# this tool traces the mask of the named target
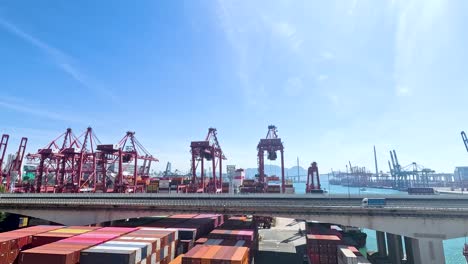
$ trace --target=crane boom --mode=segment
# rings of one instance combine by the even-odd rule
[[[463,140],[465,147],[468,153],[468,140],[467,136],[464,131],[461,131],[462,140]]]
[[[0,143],[0,177],[3,173],[2,168],[3,161],[5,156],[7,145],[8,145],[9,135],[5,134],[3,134]]]
[[[22,137],[19,147],[13,162],[11,164],[9,169],[7,173],[7,187],[11,192],[11,182],[12,174],[13,172],[17,172],[18,177],[18,181],[21,182],[22,178],[21,167],[24,157],[28,139],[26,137]]]

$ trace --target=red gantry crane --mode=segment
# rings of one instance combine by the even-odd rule
[[[265,175],[264,171],[265,167],[264,158],[264,152],[267,151],[267,158],[270,160],[276,160],[277,156],[276,151],[280,151],[281,155],[281,175],[282,189],[282,193],[285,193],[285,186],[284,163],[284,148],[283,144],[277,134],[277,127],[271,124],[268,128],[268,132],[265,139],[261,139],[257,147],[258,152],[259,176],[259,180],[258,178],[259,183],[265,186]]]
[[[0,141],[0,177],[1,175],[3,179],[4,172],[3,167],[2,168],[4,162],[5,152],[6,154],[6,149],[8,145],[9,135],[5,134],[3,134]]]
[[[39,149],[37,153],[27,155],[28,160],[39,162],[39,166],[35,170],[35,182],[32,192],[81,192],[84,184],[90,181],[88,180],[94,177],[96,166],[96,154],[94,149],[95,141],[99,142],[90,127],[78,137],[74,135],[70,127],[62,134],[53,140],[43,148]]]
[[[307,181],[306,190],[307,193],[323,193],[323,191],[321,188],[319,174],[317,164],[316,162],[312,162],[311,166],[308,169]],[[315,186],[314,178],[316,178],[316,182],[317,184]]]
[[[107,193],[108,191],[120,193],[127,192],[143,192],[148,182],[151,162],[158,162],[159,160],[151,155],[135,137],[135,132],[128,131],[124,137],[115,145],[109,144],[97,146],[98,167],[96,179],[94,178],[96,189]],[[129,174],[126,170],[133,165],[133,171]],[[112,182],[111,175],[117,168],[117,172],[113,178],[113,183]],[[108,190],[109,184],[113,184],[114,189]],[[140,161],[143,160],[143,165],[139,166],[138,161]]]
[[[118,172],[114,182],[114,192],[143,192],[149,178],[151,162],[158,162],[159,160],[151,155],[135,137],[135,132],[128,131],[125,136],[121,139],[117,145],[118,152],[116,153],[118,158]],[[126,176],[124,176],[124,171],[131,163],[133,166],[133,173]],[[143,165],[138,168],[138,161],[143,160]]]
[[[222,150],[217,137],[217,132],[216,128],[209,128],[208,133],[204,141],[192,141],[191,143],[192,165],[191,163],[192,173],[192,181],[189,192],[207,192],[212,193],[221,192],[222,180],[222,160],[227,160]],[[208,161],[212,161],[212,178],[207,184],[205,180],[204,163],[205,158]],[[197,182],[197,173],[198,161],[201,165],[201,173],[200,182]],[[216,173],[216,168],[219,164],[219,179],[217,178]]]
[[[6,174],[6,186],[8,191],[15,191],[17,186],[21,187],[22,185],[22,164],[25,152],[28,139],[26,137],[22,137],[20,143],[18,150]],[[12,181],[12,177],[15,173],[16,179],[15,178],[13,183]]]

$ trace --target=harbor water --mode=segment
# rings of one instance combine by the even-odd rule
[[[362,194],[360,195],[369,194],[406,194],[406,192],[402,192],[394,190],[388,189],[366,188],[366,190],[362,191],[357,187],[349,187],[338,185],[330,185],[326,178],[321,178],[321,183],[322,189],[326,189],[329,193],[334,194]],[[463,247],[465,242],[465,238],[457,238],[457,239],[444,240],[444,248],[446,263],[449,264],[465,264],[467,263],[462,253]],[[367,235],[367,242],[366,246],[369,251],[377,251],[376,235],[375,230],[364,229],[363,230]],[[305,193],[305,183],[294,183],[295,191],[296,193],[301,194]]]

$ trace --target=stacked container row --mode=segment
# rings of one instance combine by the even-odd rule
[[[339,237],[332,235],[307,235],[307,241],[306,239],[307,247],[307,251],[310,262],[314,264],[337,264],[337,246],[341,243],[341,239]]]
[[[0,264],[9,264],[14,263],[18,256],[20,251],[31,247],[33,236],[41,233],[53,230],[63,228],[60,226],[33,226],[35,227],[30,227],[2,233],[0,233]]]
[[[210,245],[197,245],[195,247],[182,257],[182,264],[244,264],[248,264],[249,260],[248,255],[249,249],[245,247],[224,246]]]
[[[224,246],[241,248],[247,248],[247,263],[253,263],[253,257],[258,248],[258,230],[255,221],[242,216],[240,217],[232,217],[228,219],[218,228],[214,230],[205,238],[201,238],[196,241],[196,245],[213,246]],[[192,253],[191,249],[187,254]]]
[[[58,241],[33,248],[22,252],[19,259],[19,264],[75,264],[80,262],[80,252],[88,248],[118,237],[127,233],[137,230],[136,228],[121,228],[109,227],[97,229],[90,227],[80,227],[81,231],[75,231],[83,233],[77,235],[62,239]],[[87,233],[82,231],[87,229]],[[73,227],[72,230],[77,228]]]
[[[142,228],[120,237],[113,239],[101,244],[82,251],[80,259],[80,264],[91,264],[110,263],[117,264],[121,263],[130,264],[166,264],[175,258],[175,247],[176,239],[178,235],[176,230],[152,228]]]

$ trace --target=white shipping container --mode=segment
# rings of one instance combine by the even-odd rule
[[[154,254],[151,254],[151,260],[150,258],[151,264],[156,264],[156,259],[157,259],[156,257],[156,253],[152,253]]]
[[[103,251],[108,253],[111,254],[113,253],[112,250],[121,251],[127,251],[132,252],[136,251],[135,260],[136,264],[137,263],[141,261],[141,248],[125,247],[106,246],[105,247],[105,243],[98,246],[93,247],[90,249],[99,250],[103,250]]]
[[[170,183],[168,182],[161,182],[160,180],[159,187],[160,188],[169,188],[170,187]]]
[[[169,246],[166,245],[164,248],[164,258],[168,256],[169,254],[168,255]]]
[[[171,259],[172,261],[175,257],[175,255],[176,247],[175,249],[176,245],[174,240],[171,244]]]
[[[142,247],[146,248],[146,252],[147,252],[146,256],[150,256],[152,252],[152,247],[151,243],[140,242],[126,241],[117,241],[111,240],[113,241],[108,241],[108,243],[119,245],[135,245],[135,247]]]
[[[295,192],[295,188],[293,187],[289,187],[285,188],[285,193],[288,194],[294,194]]]
[[[346,246],[338,246],[337,254],[338,262],[340,264],[357,264],[357,256]]]

